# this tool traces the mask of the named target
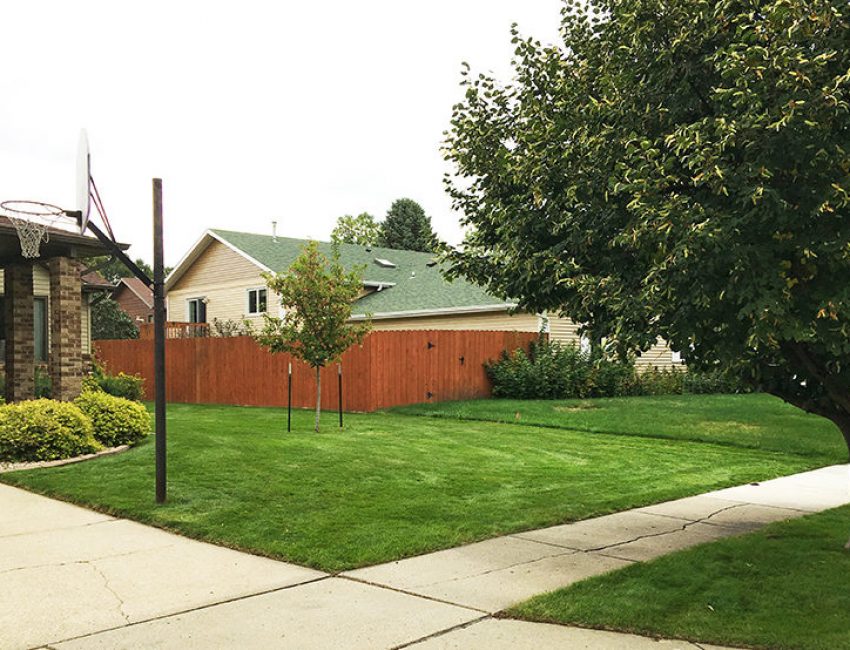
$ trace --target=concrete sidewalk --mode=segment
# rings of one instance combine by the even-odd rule
[[[794,517],[850,502],[849,466],[836,466],[754,485],[744,486],[552,528],[518,534],[334,576],[328,574],[214,546],[0,485],[0,648],[270,648],[518,648],[654,648],[668,650],[709,646],[492,618],[493,613],[533,595],[567,585],[581,579],[682,548],[755,529],[771,521]]]

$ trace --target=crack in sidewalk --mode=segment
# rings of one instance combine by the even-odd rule
[[[506,571],[518,567],[535,564],[547,560],[572,555],[596,553],[628,544],[644,539],[680,533],[693,525],[703,523],[726,511],[741,507],[746,504],[733,504],[712,512],[698,520],[687,520],[680,528],[654,533],[639,535],[629,539],[602,546],[586,549],[579,549],[562,545],[525,538],[515,534],[512,537],[540,544],[564,549],[564,553],[557,553],[538,558],[517,562],[504,566],[500,566],[477,573],[440,580],[428,583],[411,585],[408,589],[421,589],[443,584],[447,584],[459,581],[478,578],[497,572]],[[627,558],[618,558],[630,562],[636,562],[635,560]]]
[[[602,546],[583,550],[584,553],[593,553],[625,545],[644,539],[679,533],[694,525],[706,522],[712,518],[726,511],[742,507],[744,504],[737,504],[728,506],[715,511],[697,520],[688,521],[679,528],[667,531],[646,534],[637,536],[631,539]]]
[[[543,557],[516,562],[510,565],[497,567],[475,574],[458,576],[449,579],[436,581],[429,583],[413,585],[409,588],[413,589],[426,588],[432,586],[451,583],[468,579],[474,579],[494,573],[502,571],[507,571],[514,568],[533,564],[547,560],[571,555],[575,555],[581,552],[580,550],[565,548],[567,547],[559,547],[565,549],[565,552],[547,555]]]
[[[67,526],[63,526],[52,528],[48,528],[41,530],[36,530],[5,534],[0,534],[0,540],[15,537],[34,535],[64,531],[116,522],[122,520],[107,515],[103,515],[110,518],[83,524],[78,524]]]
[[[15,567],[0,571],[0,575],[22,571],[49,568],[56,568],[68,566],[86,564],[97,561],[131,556],[137,554],[153,550],[159,550],[175,546],[175,544],[167,544],[167,545],[145,548],[123,553],[100,556],[86,560],[76,560],[61,562],[55,562],[38,565]]]
[[[125,602],[121,597],[111,586],[108,578],[104,572],[92,561],[86,561],[82,563],[91,567],[102,579],[106,590],[110,592],[118,602],[118,611],[124,619],[127,624],[132,624],[128,614],[124,611]]]

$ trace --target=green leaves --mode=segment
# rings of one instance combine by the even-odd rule
[[[371,328],[371,322],[352,324],[347,322],[351,316],[352,304],[362,289],[362,269],[346,272],[341,265],[336,254],[329,261],[319,250],[316,242],[312,241],[304,246],[302,253],[283,274],[267,273],[263,275],[270,291],[277,295],[284,313],[281,318],[264,315],[264,327],[254,338],[273,352],[288,352],[314,367],[321,367],[335,361],[351,346],[361,342]]]
[[[372,215],[365,212],[356,216],[346,215],[338,218],[337,223],[331,234],[331,241],[337,244],[343,243],[367,246],[377,244],[381,236],[381,228]]]
[[[705,1],[593,0],[566,7],[562,22],[563,48],[546,48],[516,34],[515,80],[506,86],[485,75],[469,82],[466,101],[455,107],[444,151],[456,172],[445,183],[469,231],[462,248],[448,255],[454,270],[500,295],[516,298],[525,310],[564,312],[600,336],[612,337],[625,350],[643,350],[661,335],[686,354],[691,367],[733,367],[759,385],[820,414],[850,416],[850,359],[845,332],[850,328],[850,155],[850,8],[837,0],[762,0],[744,5],[734,0]]]

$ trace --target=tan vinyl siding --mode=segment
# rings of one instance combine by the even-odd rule
[[[91,354],[91,296],[84,293],[82,299],[81,320],[82,342],[82,354]]]
[[[261,269],[225,245],[214,240],[202,253],[168,293],[167,297],[168,319],[172,321],[188,321],[188,300],[194,298],[207,298],[207,321],[211,323],[215,318],[240,322],[245,318],[261,322],[262,315],[248,316],[247,311],[248,289],[265,288],[265,283],[260,275]],[[279,300],[270,292],[267,301],[270,315],[279,316],[277,307]]]
[[[664,369],[677,368],[683,369],[685,367],[680,363],[674,363],[671,350],[664,340],[659,339],[657,343],[635,360],[635,366],[640,371],[653,367],[660,370]],[[555,340],[567,344],[574,344],[579,347],[581,338],[578,333],[579,325],[567,318],[556,318],[550,317],[549,323],[550,333],[550,340]]]
[[[549,316],[549,338],[553,341],[558,341],[563,344],[571,344],[576,346],[580,345],[579,325],[568,318]]]
[[[651,367],[661,370],[675,368],[682,369],[685,367],[680,363],[673,363],[672,351],[664,340],[658,338],[658,342],[643,354],[636,358],[635,365],[638,370],[645,370]]]
[[[506,311],[496,312],[446,315],[442,316],[429,316],[373,320],[373,329],[377,331],[396,330],[424,330],[428,329],[453,330],[527,331],[536,332],[539,328],[539,319],[535,314],[519,313],[511,315]]]
[[[48,270],[37,263],[33,268],[33,295],[39,297],[49,297],[50,293],[50,276]]]

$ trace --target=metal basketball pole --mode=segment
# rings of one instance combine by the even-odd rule
[[[154,245],[153,258],[154,330],[155,415],[155,431],[156,503],[164,503],[166,499],[166,404],[165,375],[165,320],[166,316],[164,282],[163,226],[162,203],[162,179],[154,178],[152,182],[153,186],[153,241]]]

